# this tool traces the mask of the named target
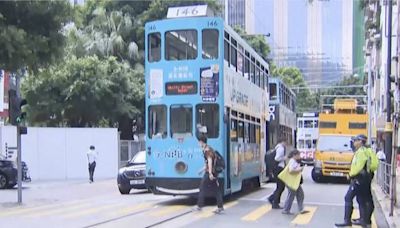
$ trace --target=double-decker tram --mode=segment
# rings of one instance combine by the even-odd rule
[[[288,144],[290,149],[294,147],[295,149],[296,129],[296,95],[282,80],[278,78],[273,77],[269,79],[269,111],[268,115],[269,120],[267,128],[268,133],[267,144],[267,148],[271,149],[276,146],[280,138],[284,138]]]
[[[297,129],[296,140],[297,148],[300,152],[301,158],[303,163],[313,164],[314,160],[314,156],[316,148],[318,136],[318,113],[303,113],[297,117]]]
[[[225,195],[240,191],[245,184],[253,182],[258,184],[265,175],[264,155],[266,146],[266,116],[268,104],[267,87],[269,66],[239,35],[220,18],[207,16],[197,17],[188,17],[203,11],[202,6],[175,8],[170,14],[174,17],[147,23],[145,27],[146,45],[145,77],[146,89],[146,185],[154,194],[188,195],[197,194],[202,176],[199,172],[204,165],[204,157],[197,140],[200,134],[206,134],[209,145],[223,156],[226,165],[224,171],[219,174],[219,183],[223,185]],[[179,17],[183,13],[185,17]]]

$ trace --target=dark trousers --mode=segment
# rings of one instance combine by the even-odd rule
[[[363,223],[367,223],[366,218],[368,217],[369,211],[372,205],[371,205],[369,200],[368,197],[368,187],[366,186],[369,186],[369,193],[371,193],[370,186],[370,181],[368,185],[367,182],[356,180],[351,180],[348,191],[347,192],[345,196],[345,208],[344,221],[350,224],[352,215],[353,207],[353,201],[354,197],[357,197],[357,201],[359,205],[359,209],[361,221]],[[371,195],[371,199],[372,197],[372,193]]]
[[[223,208],[223,198],[221,186],[223,185],[219,183],[219,187],[217,184],[218,179],[212,180],[212,182],[209,178],[209,173],[205,172],[201,181],[199,189],[200,189],[198,200],[197,204],[200,208],[204,206],[204,202],[206,194],[206,193],[210,193],[210,195],[214,195],[216,199],[218,208]]]
[[[274,171],[274,175],[276,180],[276,188],[273,194],[269,196],[269,200],[273,202],[273,206],[275,207],[279,206],[280,202],[281,196],[285,188],[285,186],[284,182],[281,181],[278,177],[279,174],[284,168],[277,166]]]
[[[359,189],[356,193],[357,201],[359,205],[360,216],[361,222],[362,222],[366,224],[371,224],[371,217],[374,210],[374,204],[371,189],[371,184],[373,176],[369,174],[368,176],[364,177],[364,180],[360,183],[359,188]]]
[[[88,164],[89,173],[89,177],[90,181],[94,182],[93,181],[93,177],[96,165],[96,162],[93,162]]]

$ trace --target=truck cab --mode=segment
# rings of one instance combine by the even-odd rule
[[[323,182],[329,177],[345,177],[349,174],[352,160],[354,154],[351,139],[351,137],[360,134],[367,135],[367,123],[368,117],[366,113],[357,108],[357,101],[354,99],[335,99],[334,104],[334,108],[332,112],[326,111],[319,114],[319,134],[315,156],[314,167],[312,171],[312,179],[316,182]]]

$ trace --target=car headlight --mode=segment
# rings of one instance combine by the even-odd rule
[[[322,162],[319,160],[315,160],[314,165],[315,168],[322,168]]]
[[[12,163],[12,167],[16,169],[18,168],[17,162],[15,161],[13,162]]]
[[[118,170],[120,171],[117,173],[122,174],[125,172],[126,168],[122,168]]]

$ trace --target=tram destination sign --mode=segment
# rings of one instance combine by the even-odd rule
[[[193,81],[194,82],[172,82],[166,83],[165,87],[166,95],[177,95],[196,94],[197,92],[197,83]]]
[[[168,8],[167,17],[168,18],[175,18],[190,17],[209,16],[214,16],[209,14],[213,14],[212,13],[207,6],[208,5],[196,5],[194,6],[186,6],[172,7]]]

